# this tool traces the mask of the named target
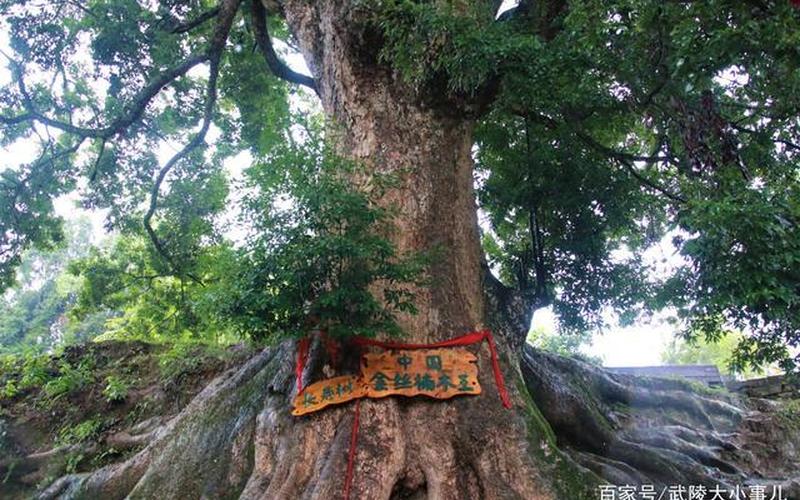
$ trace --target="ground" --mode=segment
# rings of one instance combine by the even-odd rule
[[[71,347],[58,356],[33,357],[6,364],[0,377],[2,446],[0,497],[25,499],[37,493],[46,498],[73,498],[103,493],[105,498],[130,496],[151,498],[156,486],[162,498],[179,496],[179,491],[201,491],[211,499],[226,496],[261,497],[278,483],[283,494],[297,487],[297,476],[313,482],[312,470],[297,469],[289,459],[280,460],[282,443],[295,434],[279,427],[276,408],[289,404],[286,395],[275,390],[275,379],[290,381],[292,369],[280,360],[288,359],[279,347],[258,352],[240,345],[226,349],[115,342],[101,342]],[[782,486],[785,498],[800,498],[800,400],[753,399],[676,380],[643,379],[614,375],[581,360],[557,356],[525,347],[520,365],[530,430],[531,450],[542,467],[538,481],[549,481],[548,491],[567,492],[575,498],[597,498],[597,484],[636,485],[721,485],[727,489],[757,485]],[[348,419],[352,409],[344,405],[302,419],[319,421],[314,426],[299,424],[297,429],[334,426],[341,418]],[[401,402],[404,408],[454,404],[413,398]],[[349,436],[337,432],[329,445],[344,454]],[[197,467],[203,467],[210,480],[197,480]],[[174,478],[174,489],[165,488],[162,475]],[[392,498],[407,498],[401,487]]]
[[[7,362],[0,373],[0,467],[2,498],[28,498],[33,491],[42,489],[64,474],[91,470],[132,456],[144,446],[148,432],[179,412],[214,378],[229,368],[238,366],[253,354],[252,350],[239,346],[228,349],[210,349],[201,345],[170,345],[111,341],[71,346],[57,356],[29,356]]]

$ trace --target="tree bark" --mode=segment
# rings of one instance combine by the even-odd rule
[[[321,101],[340,151],[365,167],[367,176],[372,172],[391,173],[399,179],[399,185],[380,201],[398,211],[390,238],[400,252],[429,252],[434,255],[428,268],[431,285],[414,289],[417,315],[401,315],[399,321],[408,342],[427,343],[450,338],[488,326],[488,312],[483,289],[482,256],[473,188],[472,135],[474,123],[463,110],[448,103],[446,96],[426,88],[424,94],[410,87],[401,76],[379,61],[380,37],[364,18],[364,12],[350,2],[336,1],[284,2],[284,13],[316,78]],[[517,394],[515,410],[502,408],[489,365],[489,353],[484,345],[479,350],[482,395],[444,402],[413,400],[364,400],[355,473],[354,498],[386,498],[400,494],[426,494],[431,498],[539,498],[553,495],[547,482],[538,477],[536,464],[526,443],[530,432]],[[516,373],[508,364],[504,370],[513,390]]]
[[[365,175],[390,172],[399,179],[399,185],[380,201],[398,211],[390,237],[400,252],[434,251],[428,270],[432,285],[414,289],[418,314],[399,317],[407,342],[426,343],[451,338],[487,326],[487,304],[484,299],[482,258],[473,188],[471,149],[473,122],[438,99],[425,99],[379,60],[374,37],[354,2],[318,1],[283,1],[283,14],[296,36],[315,77],[322,104],[341,153],[365,165]],[[69,476],[51,486],[45,496],[79,497],[84,496],[159,498],[341,498],[353,419],[352,403],[295,419],[288,414],[294,385],[289,375],[294,356],[291,344],[266,351],[218,387],[209,387],[186,410],[158,432],[154,441],[128,462],[87,475]],[[544,432],[541,422],[531,418],[530,407],[517,391],[518,371],[512,366],[508,352],[501,358],[515,408],[502,407],[492,374],[486,345],[471,349],[477,352],[483,394],[440,402],[423,398],[362,400],[351,498],[376,499],[401,498],[463,499],[468,498],[554,498],[554,489],[544,470],[553,465],[540,460],[539,439]],[[317,345],[312,351],[305,382],[321,378],[322,349]]]
[[[715,419],[726,419],[726,431],[742,418],[730,404],[619,382],[596,369],[527,351],[524,367],[525,381],[553,426],[552,430],[525,389],[516,358],[526,329],[525,321],[493,322],[492,312],[519,312],[521,302],[488,277],[480,246],[472,174],[472,112],[440,88],[414,89],[379,59],[380,32],[369,24],[365,3],[340,0],[285,0],[278,3],[311,68],[322,103],[341,153],[365,165],[364,176],[386,171],[397,175],[401,183],[380,201],[397,209],[396,227],[389,236],[401,252],[434,251],[428,270],[432,284],[414,289],[418,314],[398,318],[409,343],[435,342],[500,323],[501,365],[514,407],[502,407],[485,345],[472,348],[478,353],[482,394],[437,402],[423,398],[362,399],[360,421],[351,499],[511,499],[594,498],[597,473],[610,480],[644,481],[706,480],[679,462],[686,456],[706,467],[724,468],[731,482],[744,476],[736,460],[711,457],[717,439]],[[41,498],[157,498],[342,499],[354,415],[352,402],[295,419],[289,412],[295,389],[293,368],[294,344],[288,342],[266,350],[212,382],[180,413],[149,432],[121,434],[120,443],[148,443],[130,459],[91,472],[63,476],[42,492]],[[615,434],[613,405],[645,402],[648,409],[663,404],[675,404],[710,427],[702,436],[704,448],[693,447],[675,431],[667,435],[632,427],[624,437]],[[303,379],[307,383],[326,376],[324,346],[314,343]],[[570,448],[582,467],[555,448],[556,443]]]

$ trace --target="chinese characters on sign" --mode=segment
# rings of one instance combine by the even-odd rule
[[[292,415],[297,416],[317,411],[331,404],[337,404],[363,397],[366,393],[366,388],[361,377],[354,375],[347,375],[319,381],[306,387],[295,397]]]
[[[317,411],[333,404],[337,404],[363,397],[380,398],[392,395],[414,396],[423,395],[439,399],[446,399],[459,395],[476,395],[481,393],[476,356],[465,349],[447,348],[449,349],[430,349],[389,351],[379,354],[366,354],[361,358],[361,375],[347,375],[319,381],[304,388],[295,398],[293,406],[292,415],[298,416]]]
[[[377,398],[393,395],[414,396],[423,395],[439,399],[447,399],[457,395],[476,395],[481,393],[475,355],[464,349],[434,349],[390,351],[378,354],[365,354],[362,359],[362,372],[367,388],[367,397]]]

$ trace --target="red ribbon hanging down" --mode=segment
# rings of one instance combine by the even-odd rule
[[[471,345],[487,339],[491,355],[492,367],[496,384],[503,406],[510,409],[512,406],[504,381],[494,340],[490,330],[483,330],[481,331],[471,332],[459,337],[439,342],[428,344],[414,344],[382,341],[361,337],[354,337],[353,341],[356,345],[363,346],[374,346],[392,350],[401,349],[417,349],[450,347]]]
[[[302,392],[303,388],[302,379],[304,369],[307,361],[310,343],[310,338],[307,336],[298,340],[297,347],[297,354],[295,368],[296,381],[298,394]]]
[[[353,343],[358,346],[373,346],[388,349],[417,349],[451,347],[471,345],[486,340],[490,350],[494,377],[503,406],[507,408],[512,407],[499,364],[499,360],[495,343],[490,330],[484,330],[466,334],[462,336],[447,340],[430,344],[414,344],[382,341],[361,337],[353,337]],[[345,500],[349,500],[353,476],[360,416],[360,399],[355,402],[354,414],[343,494]],[[297,382],[298,393],[302,391],[302,376],[307,360],[310,342],[309,337],[304,337],[298,341],[295,371]],[[334,359],[338,353],[330,339],[324,336],[329,353]]]
[[[344,500],[349,500],[353,477],[353,473],[357,442],[360,414],[360,399],[357,399],[355,403],[353,424],[351,431],[351,438],[348,453],[348,459],[345,479],[343,496]]]
[[[335,339],[328,335],[325,330],[320,330],[319,332],[322,342],[327,353],[331,364],[335,367],[338,366],[340,351],[340,349]]]

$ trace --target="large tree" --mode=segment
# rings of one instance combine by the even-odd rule
[[[547,426],[519,383],[518,358],[534,308],[554,303],[564,325],[583,328],[597,323],[602,309],[610,305],[627,314],[673,305],[689,330],[714,336],[731,324],[754,332],[740,352],[755,362],[789,359],[787,345],[797,344],[800,235],[797,226],[798,72],[798,15],[789,2],[526,1],[500,13],[498,1],[376,1],[322,0],[150,2],[146,1],[40,2],[2,1],[11,48],[5,56],[13,76],[2,92],[3,144],[39,140],[41,157],[2,174],[0,246],[5,284],[23,249],[57,240],[59,224],[52,211],[52,197],[79,188],[86,205],[109,208],[108,226],[149,238],[160,272],[206,287],[197,255],[220,235],[212,219],[222,209],[220,179],[223,159],[246,149],[268,168],[282,165],[273,152],[298,134],[289,99],[298,85],[312,90],[319,98],[335,153],[359,165],[347,179],[355,186],[385,174],[394,180],[373,201],[392,214],[392,227],[382,230],[397,255],[426,253],[425,280],[407,285],[417,313],[399,312],[394,320],[409,342],[433,342],[490,326],[496,334],[514,408],[506,411],[499,403],[485,347],[479,352],[483,396],[443,402],[385,400],[363,401],[353,497],[514,498],[555,497],[559,488],[574,493],[588,484],[572,462],[548,451]],[[347,406],[296,420],[288,416],[294,344],[282,343],[264,351],[235,375],[201,393],[183,415],[153,433],[155,441],[130,460],[89,474],[69,476],[55,483],[48,494],[72,496],[241,496],[251,498],[334,498],[340,495],[352,420]],[[645,397],[583,367],[581,385],[569,384],[552,361],[527,357],[526,381],[564,442],[622,460],[641,450],[644,470],[690,477],[674,454],[644,451],[611,436],[582,388],[612,402]],[[663,279],[642,279],[641,251],[670,230],[687,263]],[[303,55],[312,75],[292,71],[278,54],[274,34]],[[682,401],[700,414],[733,412],[720,403],[693,403],[661,394],[647,402]],[[313,348],[305,380],[321,376],[325,349]],[[488,217],[483,252],[475,195],[477,160],[480,202]],[[159,165],[155,150],[171,143],[175,154]],[[387,297],[385,279],[369,284],[375,297]],[[207,145],[210,130],[220,131],[213,148]]]

